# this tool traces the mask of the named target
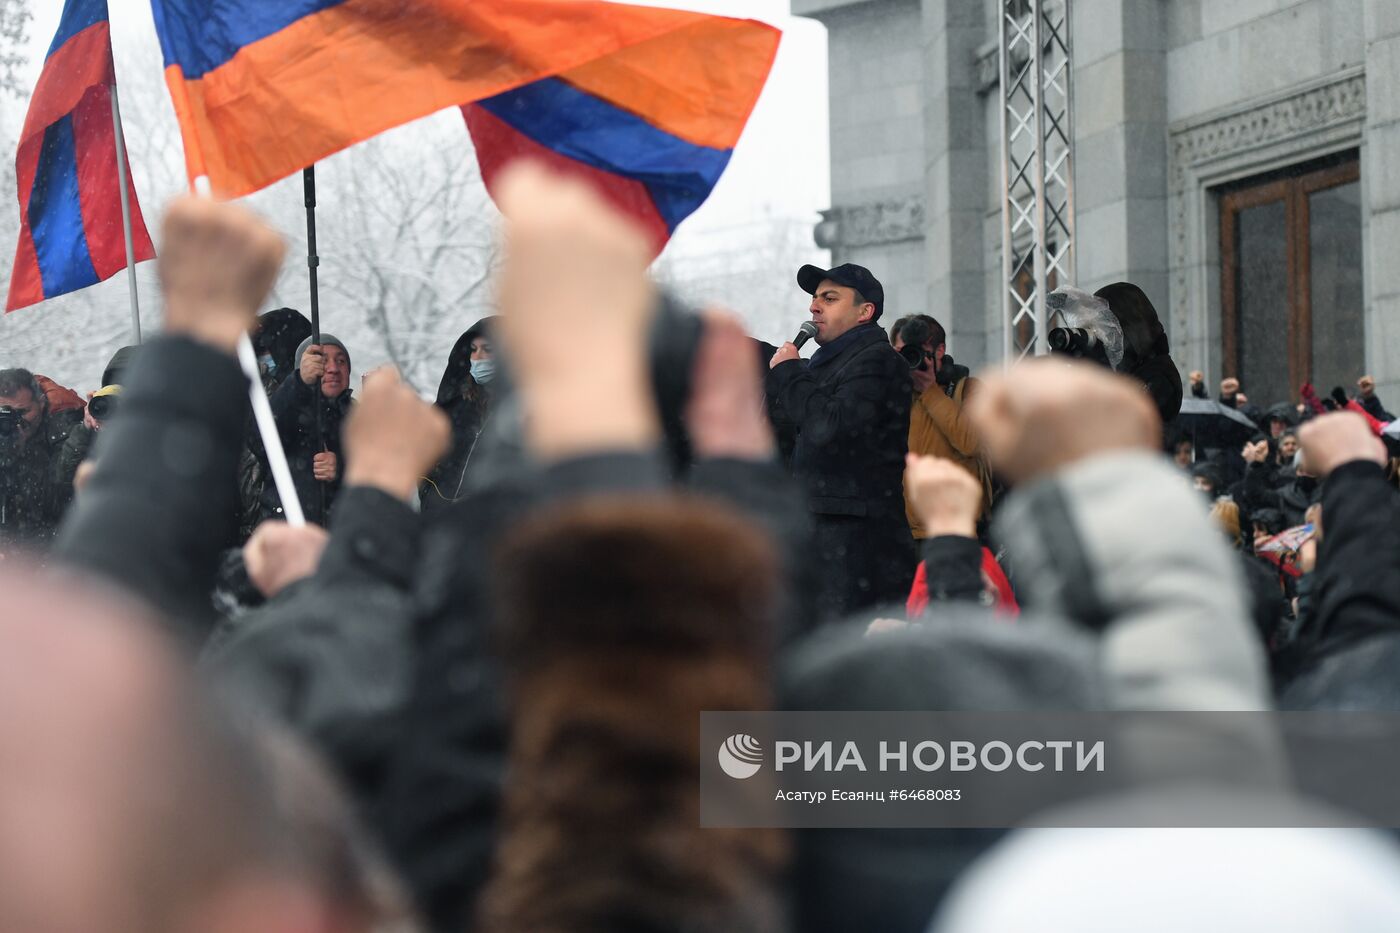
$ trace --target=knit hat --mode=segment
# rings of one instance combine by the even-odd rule
[[[319,346],[336,346],[345,353],[347,366],[351,366],[351,358],[348,350],[338,338],[326,332],[321,332]],[[304,352],[312,345],[314,335],[303,340],[297,349],[293,368],[299,370]]]

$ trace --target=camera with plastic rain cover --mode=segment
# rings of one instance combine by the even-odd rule
[[[1046,307],[1051,316],[1060,320],[1062,324],[1050,330],[1046,340],[1053,353],[1079,359],[1089,360],[1115,370],[1123,355],[1123,336],[1122,329],[1106,300],[1074,287],[1062,287],[1046,296]]]
[[[1142,384],[1151,398],[1163,422],[1171,422],[1180,411],[1182,398],[1181,377],[1171,356],[1169,340],[1153,305],[1143,290],[1129,282],[1118,282],[1103,287],[1092,294],[1070,286],[1060,287],[1045,297],[1047,309],[1058,321],[1058,326],[1047,335],[1052,352],[1065,356],[1093,361]]]
[[[662,427],[666,453],[673,471],[680,476],[691,462],[691,444],[684,422],[684,412],[691,390],[691,374],[703,333],[703,322],[699,314],[663,291],[659,291],[648,343],[652,387]],[[483,428],[473,455],[471,471],[466,474],[464,492],[514,481],[529,472],[532,462],[525,447],[522,406],[512,378],[508,353],[497,355],[498,369],[493,384],[496,388],[492,415]]]
[[[1107,359],[1102,342],[1097,335],[1085,328],[1056,327],[1049,332],[1048,341],[1051,352],[1076,358],[1091,359],[1107,365]]]

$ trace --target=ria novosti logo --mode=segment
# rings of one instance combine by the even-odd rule
[[[763,754],[762,747],[758,741],[748,734],[736,734],[731,736],[719,747],[718,758],[721,768],[728,777],[741,780],[749,778],[758,772],[762,764]]]

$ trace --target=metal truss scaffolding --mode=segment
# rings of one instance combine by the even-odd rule
[[[1002,302],[1004,313],[1004,354],[1007,362],[1048,352],[1047,334],[1050,327],[1045,301],[1047,293],[1060,285],[1072,284],[1075,278],[1074,249],[1070,0],[998,0],[1001,8],[1000,49],[1000,95],[1002,122]]]

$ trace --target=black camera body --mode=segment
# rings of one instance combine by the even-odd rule
[[[903,324],[899,334],[903,340],[903,347],[898,351],[908,364],[911,370],[927,370],[930,366],[930,354],[924,349],[924,345],[932,336],[932,332],[926,321],[913,317]]]
[[[1077,359],[1090,360],[1111,368],[1105,347],[1099,337],[1085,328],[1058,327],[1050,330],[1047,338],[1051,352]]]
[[[925,370],[929,368],[929,357],[921,344],[907,343],[898,351],[905,360],[911,370]]]
[[[21,411],[11,406],[0,406],[0,445],[12,445],[18,442],[23,433],[24,416]]]

